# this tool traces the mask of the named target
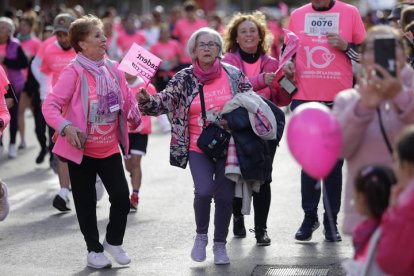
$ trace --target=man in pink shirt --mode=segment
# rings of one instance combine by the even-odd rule
[[[337,0],[312,0],[309,3],[293,11],[289,23],[289,29],[299,37],[300,43],[294,62],[288,62],[285,66],[285,75],[290,77],[294,75],[298,92],[294,95],[291,106],[292,110],[302,103],[314,101],[319,102],[331,107],[335,96],[341,91],[352,87],[353,79],[351,60],[358,61],[358,53],[353,49],[356,45],[361,44],[365,37],[365,29],[359,13],[355,7]],[[343,160],[339,160],[324,183],[324,203],[325,211],[323,221],[326,241],[335,242],[342,240],[337,228],[337,216],[339,212],[341,203],[342,171]],[[301,241],[311,240],[313,232],[319,227],[317,208],[321,195],[321,188],[317,188],[317,181],[302,171],[301,182],[302,205],[305,215],[303,222],[294,238]],[[315,162],[319,162],[316,155]]]
[[[44,50],[43,57],[40,67],[40,71],[45,75],[44,79],[39,83],[40,85],[41,100],[43,101],[47,93],[56,83],[62,70],[65,68],[76,55],[76,53],[70,44],[68,33],[70,24],[76,19],[69,14],[59,14],[54,20],[54,34],[56,37],[56,41],[51,40]],[[69,192],[69,186],[70,182],[67,164],[61,161],[54,156],[54,158],[57,163],[57,169],[61,188],[59,194],[56,195],[53,202],[53,206],[60,211],[70,211],[70,209],[67,205],[69,200],[68,196]]]
[[[177,70],[187,67],[191,64],[191,60],[190,56],[186,53],[186,49],[187,43],[190,37],[194,32],[203,27],[207,27],[209,23],[205,20],[197,17],[196,12],[196,7],[194,1],[186,1],[184,4],[185,13],[185,17],[178,20],[175,24],[174,28],[172,32],[172,36],[177,39],[180,45],[181,52],[180,59],[180,66]]]

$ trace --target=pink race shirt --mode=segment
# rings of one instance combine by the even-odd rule
[[[44,52],[47,47],[52,44],[56,42],[57,40],[56,36],[54,35],[50,37],[42,42],[41,43],[39,46],[38,50],[36,54],[36,56],[42,60],[44,56]]]
[[[365,38],[366,32],[358,10],[353,6],[336,0],[334,5],[330,10],[321,12],[315,11],[310,3],[294,11],[291,16],[289,24],[289,29],[299,37],[300,44],[296,55],[295,62],[296,72],[295,76],[298,88],[298,92],[294,95],[293,99],[302,100],[333,101],[337,93],[341,91],[352,87],[352,68],[351,61],[344,52],[330,46],[327,40],[326,33],[337,33],[344,40],[349,43],[361,44]]]
[[[210,84],[205,84],[203,88],[204,97],[207,119],[208,120],[210,116],[217,116],[227,102],[232,99],[232,95],[228,77],[224,69],[221,69],[221,74],[219,78],[215,80]],[[201,108],[200,97],[201,96],[197,95],[192,102],[189,111],[189,123],[190,143],[189,150],[201,153],[204,153],[197,147],[197,141],[202,131],[203,124],[203,120],[201,116]]]
[[[251,77],[258,76],[261,72],[261,68],[262,60],[260,57],[255,63],[251,64],[248,63],[243,61],[243,66],[245,75],[250,78]],[[260,90],[256,91],[256,93],[262,96],[267,99],[270,99],[271,92],[269,87],[267,85],[266,87]]]
[[[208,24],[205,20],[198,18],[194,22],[190,22],[185,18],[180,18],[176,23],[173,30],[172,35],[178,39],[180,45],[181,51],[181,58],[180,62],[183,64],[190,64],[191,62],[191,58],[187,55],[186,50],[187,43],[192,34],[200,28],[208,26]]]
[[[89,96],[89,101],[87,130],[88,132],[87,139],[84,148],[84,155],[96,158],[104,158],[119,152],[117,133],[118,123],[118,112],[115,112],[108,116],[103,116],[97,115],[98,103],[98,97],[96,91],[96,80],[92,74],[85,70],[88,84]]]
[[[52,76],[52,85],[53,87],[56,83],[62,70],[69,64],[71,60],[75,58],[76,54],[75,50],[72,48],[69,50],[64,50],[59,46],[57,42],[56,42],[49,45],[44,51],[44,56],[41,64],[40,69],[44,74]]]
[[[170,60],[180,55],[180,47],[177,41],[173,39],[171,39],[164,43],[159,41],[157,42],[151,47],[150,52],[151,52],[158,57],[164,61],[166,60]],[[171,76],[175,73],[171,70],[169,73],[170,77]]]
[[[152,117],[148,116],[141,115],[141,119],[142,119],[141,123],[138,128],[134,129],[128,122],[128,132],[131,133],[150,134],[152,131],[151,122],[151,118]],[[137,77],[136,81],[133,83],[128,85],[131,91],[132,97],[136,97],[137,91],[138,93],[139,88],[144,87],[145,87],[145,84],[141,78]],[[149,84],[147,88],[146,87],[147,92],[151,95],[153,95],[157,93],[156,89],[153,84]]]
[[[41,42],[37,37],[33,36],[30,39],[23,41],[20,42],[22,48],[26,56],[33,57],[37,53],[39,48],[41,44]]]
[[[132,35],[127,34],[125,31],[121,31],[117,39],[117,44],[120,48],[123,54],[127,54],[126,53],[132,45],[134,42],[143,47],[145,46],[146,42],[145,36],[139,31],[137,31]]]
[[[24,52],[27,57],[31,58],[36,55],[41,44],[41,41],[36,37],[32,35],[32,36],[30,39],[23,41],[20,42],[22,48]],[[27,81],[28,70],[27,67],[25,70],[24,68],[24,76]]]

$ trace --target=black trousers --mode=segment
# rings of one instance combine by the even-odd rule
[[[50,153],[52,151],[53,145],[51,139],[54,133],[54,129],[47,125],[44,118],[41,108],[41,106],[40,99],[38,94],[34,93],[32,101],[34,119],[35,125],[35,129],[36,137],[40,145],[42,150],[47,148],[46,126],[47,128],[48,126],[49,142],[49,146],[48,148]]]
[[[253,198],[254,218],[255,228],[267,229],[267,222],[271,201],[271,190],[270,185],[271,181],[267,181],[263,184],[262,184],[259,192],[253,192],[252,196]],[[242,215],[241,211],[242,207],[242,199],[235,197],[233,201],[233,215],[238,216]],[[272,164],[274,159],[276,151],[277,145],[276,141],[267,141],[269,148],[271,156]]]
[[[109,221],[107,228],[106,239],[109,244],[114,245],[122,245],[127,222],[127,216],[130,209],[129,192],[127,183],[124,172],[121,155],[118,153],[105,158],[95,158],[84,156],[80,165],[70,161],[68,163],[71,184],[75,207],[80,229],[86,242],[88,252],[103,252],[103,247],[99,240],[99,234],[97,225],[96,206],[97,201],[95,185],[97,173],[99,175],[109,195],[109,200],[111,204],[110,210]]]

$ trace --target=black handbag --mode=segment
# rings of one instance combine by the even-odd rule
[[[206,119],[207,119],[205,107],[204,97],[202,85],[199,86],[200,94],[200,100],[202,112],[203,126],[202,132],[197,141],[197,145],[206,155],[214,160],[224,158],[227,154],[228,147],[231,135],[230,133],[217,124],[212,122],[206,126]]]

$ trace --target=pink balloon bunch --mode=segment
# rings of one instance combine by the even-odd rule
[[[320,103],[313,102],[303,104],[294,110],[293,114],[287,128],[287,140],[289,148],[291,152],[304,171],[315,179],[323,179],[327,177],[339,158],[342,147],[342,135],[339,123],[332,113],[329,108]]]

